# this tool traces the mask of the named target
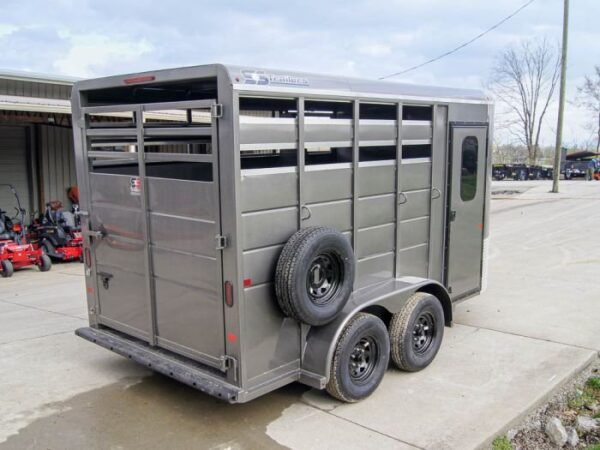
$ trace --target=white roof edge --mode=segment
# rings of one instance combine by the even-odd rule
[[[76,82],[80,80],[80,78],[47,74],[38,73],[26,71],[20,71],[0,69],[0,79],[32,82],[71,86]]]
[[[7,95],[0,95],[0,110],[23,111],[33,112],[54,113],[71,114],[71,104],[69,100],[50,99],[33,97],[27,97]]]

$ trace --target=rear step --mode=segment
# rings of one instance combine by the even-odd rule
[[[89,327],[76,329],[75,334],[80,337],[132,360],[162,374],[177,380],[214,397],[233,403],[238,402],[239,395],[242,390],[208,373],[211,369],[205,369],[197,363],[183,358],[161,349],[151,347],[147,344],[134,338],[126,337],[119,333],[104,329],[97,329]]]

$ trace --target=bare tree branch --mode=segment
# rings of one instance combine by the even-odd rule
[[[596,139],[596,152],[600,151],[600,66],[596,66],[594,75],[592,77],[586,76],[583,85],[578,88],[578,96],[576,100],[577,104],[585,108],[593,114],[593,120],[591,128],[595,131]]]
[[[513,135],[527,148],[529,163],[535,164],[539,156],[541,131],[543,127],[546,114],[554,96],[560,73],[560,50],[545,40],[527,40],[515,47],[509,47],[502,51],[498,56],[490,78],[490,88],[497,98],[516,119],[507,127]]]

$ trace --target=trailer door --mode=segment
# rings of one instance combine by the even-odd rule
[[[446,273],[446,283],[453,298],[454,299],[479,291],[481,287],[481,276],[483,241],[483,223],[484,217],[487,138],[487,125],[451,124],[451,152],[450,161],[451,173],[449,178],[450,198],[448,216],[449,227],[448,234]]]
[[[218,149],[217,140],[217,120],[211,113],[215,102],[203,100],[184,104],[172,103],[163,106],[155,104],[123,106],[119,111],[122,116],[125,109],[134,112],[131,122],[107,121],[103,114],[111,113],[110,108],[83,108],[88,114],[86,123],[87,155],[89,162],[90,203],[85,207],[89,212],[89,234],[95,261],[97,316],[98,323],[145,340],[152,345],[171,350],[217,368],[224,370],[224,306],[222,298],[222,279]]]

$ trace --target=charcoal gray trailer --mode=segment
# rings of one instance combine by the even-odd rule
[[[294,381],[328,391],[338,399],[352,402],[368,396],[378,385],[391,358],[400,369],[415,371],[428,366],[440,347],[444,326],[452,323],[453,302],[481,292],[485,283],[491,171],[492,104],[481,91],[437,88],[309,74],[218,65],[206,65],[76,82],[72,100],[77,169],[85,247],[85,275],[90,326],[76,330],[79,336],[227,402],[245,402]]]

